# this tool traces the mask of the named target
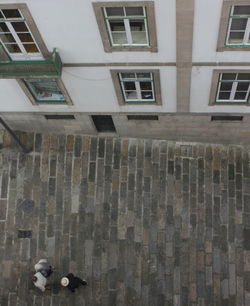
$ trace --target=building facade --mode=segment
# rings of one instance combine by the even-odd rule
[[[128,137],[150,137],[181,141],[198,141],[247,144],[250,134],[250,0],[163,0],[141,1],[49,0],[35,0],[12,1],[0,1],[0,115],[11,128],[24,131],[35,131],[74,134],[101,135],[112,135]]]

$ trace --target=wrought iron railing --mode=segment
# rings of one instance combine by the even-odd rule
[[[37,77],[57,77],[61,76],[62,66],[62,62],[58,52],[54,49],[49,59],[41,60],[28,60],[16,61],[10,60],[0,61],[0,78],[14,78]]]

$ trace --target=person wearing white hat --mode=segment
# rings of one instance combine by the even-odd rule
[[[80,278],[71,273],[69,273],[69,274],[62,278],[61,281],[61,285],[68,288],[71,292],[75,292],[75,289],[79,287],[80,285],[84,285],[84,286],[88,285],[87,281]]]

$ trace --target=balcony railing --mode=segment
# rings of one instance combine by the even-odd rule
[[[4,61],[0,61],[0,78],[10,78],[41,77],[57,77],[61,76],[62,66],[61,58],[55,48],[52,53],[50,58],[45,60],[34,60],[16,61],[8,60]]]

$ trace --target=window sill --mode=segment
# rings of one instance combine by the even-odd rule
[[[124,104],[125,105],[131,105],[131,104],[135,105],[139,104],[140,106],[141,104],[148,105],[158,105],[155,101],[151,102],[141,101],[130,101],[132,102],[128,101],[130,102],[125,101]]]
[[[217,48],[217,52],[230,51],[249,51],[250,45],[225,45],[222,47]]]
[[[237,105],[240,105],[249,106],[249,103],[247,102],[238,102],[232,101],[229,101],[225,102],[215,102],[214,106],[215,105],[228,105],[226,106],[231,105],[235,105],[233,106]]]
[[[240,45],[237,44],[235,45],[225,45],[225,48],[249,48],[250,46],[250,45],[244,45],[238,44]]]
[[[35,101],[37,105],[67,105],[67,102],[65,101],[49,101],[43,102],[39,101]]]
[[[110,47],[105,49],[105,52],[110,52],[108,53],[115,52],[158,52],[158,48],[157,47],[145,46],[124,46],[118,47],[114,46],[110,46]]]

